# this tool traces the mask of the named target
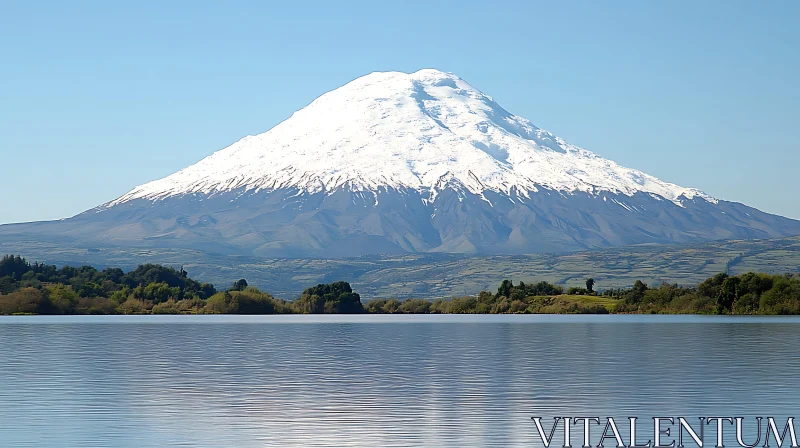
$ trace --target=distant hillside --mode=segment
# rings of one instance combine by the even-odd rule
[[[225,286],[234,278],[246,278],[249,283],[282,298],[294,299],[309,285],[340,280],[348,281],[367,299],[378,297],[413,297],[430,298],[474,294],[482,290],[494,290],[504,277],[524,281],[543,280],[566,286],[581,286],[586,277],[594,277],[598,290],[631,286],[637,279],[653,284],[664,282],[694,285],[722,271],[736,274],[750,271],[772,273],[800,272],[800,237],[770,240],[727,241],[690,245],[662,245],[640,246],[556,255],[522,255],[484,256],[430,255],[377,256],[330,260],[314,259],[270,259],[253,257],[217,255],[184,249],[154,249],[86,248],[58,240],[0,241],[0,253],[24,253],[29,260],[41,260],[53,264],[89,264],[99,267],[113,266],[131,269],[142,263],[155,262],[176,267],[184,266],[193,276]]]

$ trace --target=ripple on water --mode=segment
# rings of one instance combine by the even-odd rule
[[[406,446],[540,446],[530,416],[594,415],[624,418],[628,416],[792,415],[800,394],[797,386],[799,327],[796,321],[686,320],[626,320],[560,319],[556,322],[508,320],[433,322],[427,320],[371,323],[346,320],[306,321],[297,318],[290,323],[183,320],[178,324],[172,321],[139,319],[132,323],[93,323],[92,318],[65,320],[0,320],[0,441],[12,447],[117,447]]]

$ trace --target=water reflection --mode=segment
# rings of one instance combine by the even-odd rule
[[[798,320],[634,319],[558,318],[555,324],[543,319],[433,322],[428,320],[370,323],[345,318],[277,324],[274,319],[251,318],[246,324],[233,320],[185,319],[177,321],[141,318],[134,321],[99,323],[90,317],[66,319],[0,320],[0,435],[4,447],[115,447],[408,446],[541,446],[531,416],[595,415],[624,421],[628,416],[784,416],[793,415],[798,397]]]

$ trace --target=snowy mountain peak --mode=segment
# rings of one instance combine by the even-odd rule
[[[569,193],[580,191],[595,194],[606,192],[629,195],[645,192],[680,204],[681,197],[692,198],[698,195],[710,202],[717,201],[699,191],[667,183],[639,171],[622,167],[536,127],[526,119],[509,113],[488,96],[453,74],[431,69],[425,69],[410,74],[399,72],[377,72],[364,76],[321,96],[267,132],[245,138],[168,177],[142,185],[107,205],[111,206],[141,198],[155,200],[190,194],[210,194],[240,190],[269,191],[281,189],[296,189],[312,193],[323,191],[330,192],[343,188],[356,191],[376,191],[380,188],[411,189],[433,195],[454,182],[478,195],[487,190],[524,197],[543,188]]]

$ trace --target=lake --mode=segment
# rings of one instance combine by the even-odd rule
[[[453,447],[483,446],[490,447],[542,446],[530,417],[541,416],[549,425],[553,416],[612,416],[625,422],[628,416],[683,416],[696,422],[696,416],[775,416],[794,416],[800,397],[800,318],[772,317],[626,316],[422,316],[25,316],[0,318],[0,445],[11,447],[253,447],[274,446],[383,447],[406,446]],[[580,446],[580,429],[576,425],[574,446]],[[653,436],[651,422],[641,438]]]

